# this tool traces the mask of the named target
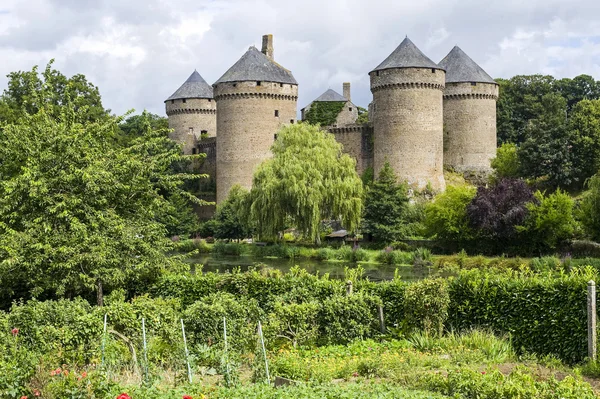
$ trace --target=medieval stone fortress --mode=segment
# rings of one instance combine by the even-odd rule
[[[383,62],[369,73],[373,100],[369,107],[369,123],[357,123],[358,107],[352,103],[350,83],[343,83],[343,96],[330,89],[301,110],[303,119],[312,106],[320,102],[336,102],[343,106],[333,124],[326,127],[344,147],[344,151],[356,159],[359,174],[371,166],[376,176],[385,162],[389,162],[400,179],[406,180],[414,189],[445,190],[444,167],[469,175],[482,176],[490,172],[490,162],[496,152],[496,105],[498,86],[492,78],[458,47],[454,47],[444,59],[436,64],[406,38]],[[253,46],[211,86],[195,71],[165,103],[173,139],[182,144],[186,154],[207,153],[203,172],[215,178],[217,203],[224,200],[235,184],[251,189],[253,173],[259,164],[270,157],[270,149],[281,126],[296,123],[297,112],[298,84],[291,72],[275,62],[272,35],[264,35],[261,52]]]

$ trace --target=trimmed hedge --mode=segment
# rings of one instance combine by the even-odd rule
[[[487,327],[499,333],[510,333],[513,345],[517,351],[527,351],[542,355],[553,354],[567,362],[574,363],[583,360],[587,353],[587,281],[595,277],[589,273],[575,273],[558,277],[516,276],[509,274],[491,274],[475,270],[462,273],[449,284],[450,303],[448,327],[461,330],[477,327]]]

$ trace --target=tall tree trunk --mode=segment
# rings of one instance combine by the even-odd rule
[[[97,305],[100,307],[104,306],[103,305],[103,289],[102,282],[99,278],[97,281]]]

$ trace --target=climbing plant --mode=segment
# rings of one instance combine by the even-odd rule
[[[318,124],[322,126],[330,126],[334,124],[338,115],[339,115],[343,108],[346,102],[320,102],[313,102],[305,116],[305,121],[309,123],[314,125]]]

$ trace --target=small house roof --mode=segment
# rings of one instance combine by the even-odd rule
[[[332,89],[329,89],[326,91],[316,99],[312,102],[345,102],[349,100],[346,98]]]
[[[298,84],[291,72],[275,62],[252,45],[247,52],[220,78],[215,82],[213,86],[222,83],[229,82],[252,81],[263,81],[290,84],[296,85]]]
[[[461,49],[457,46],[455,46],[444,59],[438,64],[446,70],[446,83],[477,82],[484,83],[497,84],[491,76],[489,75]]]
[[[424,54],[418,48],[407,36],[400,44],[380,65],[375,68],[372,72],[388,69],[397,68],[426,68],[439,69],[443,70],[444,69],[430,59]]]
[[[180,99],[198,98],[202,98],[213,99],[213,89],[202,77],[195,69],[194,71],[184,83],[179,88],[176,92],[171,95],[166,101]]]

